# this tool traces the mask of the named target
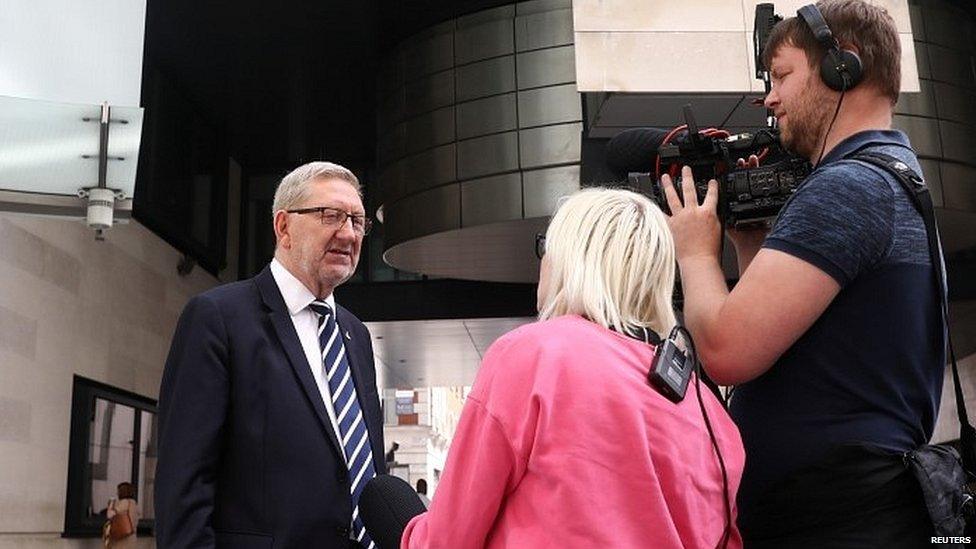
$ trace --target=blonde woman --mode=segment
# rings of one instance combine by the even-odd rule
[[[741,540],[734,524],[734,500],[745,459],[739,434],[720,404],[708,390],[696,393],[693,386],[679,403],[670,401],[647,382],[655,346],[627,334],[645,334],[645,329],[666,336],[676,324],[671,302],[675,273],[674,246],[663,213],[645,197],[625,190],[591,189],[575,193],[558,208],[545,235],[538,293],[539,321],[500,337],[489,349],[465,406],[431,510],[414,518],[403,533],[400,547],[541,547],[690,548],[741,547]],[[720,465],[714,447],[724,456]],[[702,419],[706,409],[711,427]]]

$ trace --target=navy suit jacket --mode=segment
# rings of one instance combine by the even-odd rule
[[[159,397],[159,451],[155,482],[156,537],[159,548],[348,548],[352,510],[348,473],[341,449],[299,339],[269,266],[253,279],[217,287],[191,299],[181,315],[165,367]],[[376,473],[385,472],[381,411],[376,386],[371,340],[366,327],[346,309],[337,306],[337,320],[343,335],[348,361],[369,434]]]

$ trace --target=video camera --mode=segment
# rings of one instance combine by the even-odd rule
[[[809,162],[786,151],[780,141],[778,132],[775,128],[762,129],[756,132],[731,135],[723,130],[711,128],[704,130],[698,130],[690,105],[684,107],[685,124],[674,129],[665,136],[657,150],[654,173],[628,173],[628,181],[632,187],[650,196],[667,213],[671,214],[660,181],[660,176],[668,172],[679,190],[683,182],[678,178],[681,166],[691,166],[694,176],[694,183],[699,200],[704,199],[709,179],[716,179],[719,184],[718,214],[727,228],[739,228],[767,224],[772,221],[789,198],[812,170]],[[754,155],[759,161],[759,166],[737,166],[738,159],[748,159]]]
[[[768,127],[755,132],[732,135],[722,128],[698,129],[690,104],[683,107],[685,124],[669,130],[642,128],[625,131],[613,138],[607,145],[607,163],[627,176],[631,187],[651,197],[665,212],[671,213],[659,180],[667,172],[680,190],[681,183],[679,178],[681,167],[687,165],[692,168],[697,195],[700,202],[706,193],[708,180],[715,179],[719,182],[718,214],[727,228],[740,228],[768,224],[773,221],[786,202],[812,170],[811,164],[805,159],[792,154],[783,147],[774,119],[769,112],[767,118]],[[776,15],[772,4],[764,3],[756,5],[754,39],[756,78],[763,80],[768,94],[770,89],[769,75],[762,65],[760,57],[763,46],[773,26],[782,18]],[[748,160],[755,155],[759,165],[737,166],[738,159]]]

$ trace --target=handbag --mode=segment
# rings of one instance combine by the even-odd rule
[[[116,541],[125,538],[133,534],[134,529],[128,508],[124,511],[117,511],[115,515],[107,522],[106,526],[109,540]]]
[[[956,408],[960,429],[959,450],[948,444],[926,445],[904,454],[904,462],[918,481],[937,536],[960,537],[967,533],[971,535],[976,527],[976,453],[976,430],[969,421],[949,328],[948,301],[948,289],[945,282],[944,265],[932,201],[927,187],[916,173],[901,161],[882,153],[862,152],[848,157],[879,167],[894,176],[908,195],[925,224],[930,258],[934,273],[935,288],[941,304],[941,312],[945,334],[945,342],[952,371]]]

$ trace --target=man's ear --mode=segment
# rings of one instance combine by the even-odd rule
[[[851,43],[852,44],[839,44],[839,49],[844,50],[849,50],[851,51],[860,57],[861,53],[859,49],[856,45]]]
[[[273,220],[273,224],[276,240],[278,246],[287,249],[291,247],[290,236],[289,214],[283,210],[278,210],[275,214]]]

